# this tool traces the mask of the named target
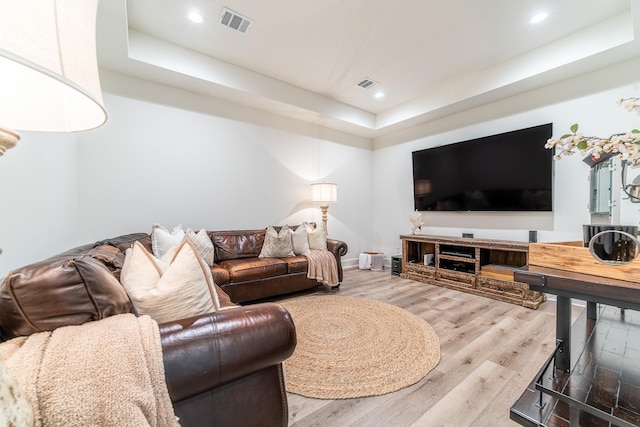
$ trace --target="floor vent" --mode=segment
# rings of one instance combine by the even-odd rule
[[[225,7],[222,10],[219,21],[222,25],[245,34],[254,21],[233,11]]]
[[[356,85],[365,89],[369,89],[377,85],[378,83],[370,79],[366,78],[362,80]]]

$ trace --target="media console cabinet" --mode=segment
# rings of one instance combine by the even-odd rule
[[[514,271],[528,264],[529,244],[525,242],[427,235],[399,235],[402,242],[402,270],[401,277],[487,297],[536,309],[546,300],[546,294],[531,290],[528,284],[514,280]]]

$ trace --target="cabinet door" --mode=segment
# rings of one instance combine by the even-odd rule
[[[594,166],[593,166],[590,172],[590,214],[609,214],[611,211],[612,179],[611,159],[609,159]]]

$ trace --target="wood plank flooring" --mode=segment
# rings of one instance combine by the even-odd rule
[[[366,426],[397,427],[410,426],[501,427],[518,425],[509,419],[509,410],[553,350],[555,342],[555,302],[547,301],[536,310],[401,278],[390,274],[390,269],[379,272],[352,269],[346,271],[342,286],[336,291],[321,287],[311,292],[329,292],[378,300],[406,309],[430,323],[440,339],[441,360],[437,367],[417,384],[383,396],[340,400],[318,400],[289,393],[289,426],[294,427],[321,426],[325,427]],[[579,313],[581,308],[574,308],[574,319]]]

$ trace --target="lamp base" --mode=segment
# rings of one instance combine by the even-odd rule
[[[15,131],[11,129],[0,126],[0,156],[2,156],[5,151],[15,146],[17,142],[20,138],[20,135]]]
[[[325,236],[328,236],[327,225],[327,211],[329,206],[327,205],[321,205],[320,208],[321,208],[322,216],[322,220]]]

